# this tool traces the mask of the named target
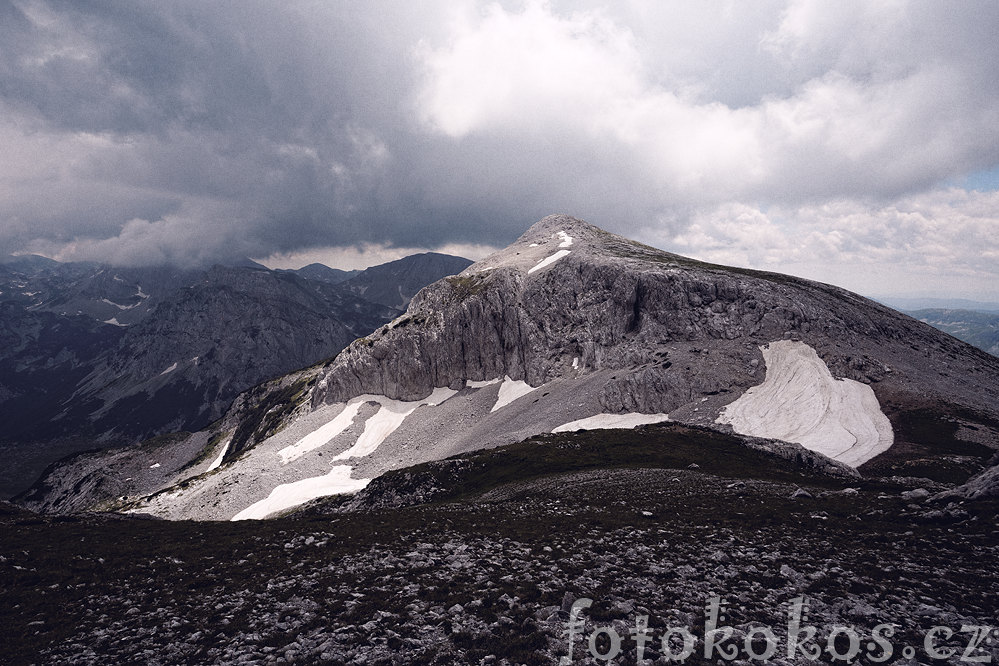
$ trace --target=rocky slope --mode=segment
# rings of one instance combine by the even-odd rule
[[[788,617],[796,598],[809,604],[803,626],[817,628],[806,649],[825,648],[836,625],[851,627],[861,638],[858,663],[972,663],[961,658],[999,661],[994,635],[976,637],[971,626],[994,630],[999,587],[999,544],[994,501],[927,500],[927,489],[878,481],[825,478],[788,462],[777,465],[717,433],[667,430],[650,433],[574,433],[387,474],[354,506],[314,505],[293,518],[231,523],[172,522],[128,519],[119,515],[39,516],[0,505],[0,625],[0,653],[12,663],[256,663],[549,665],[569,657],[568,622],[574,601],[588,598],[567,664],[596,664],[587,649],[591,635],[600,654],[608,654],[607,627],[621,637],[621,655],[612,663],[669,665],[666,648],[683,655],[683,642],[661,642],[670,627],[695,637],[685,664],[767,663],[785,666],[833,662],[823,654],[816,662],[797,650],[787,657]],[[742,661],[703,656],[710,601],[716,595],[726,604],[719,626],[733,627],[720,649]],[[748,656],[765,653],[766,643],[745,639],[754,628],[770,627],[780,648],[767,660]],[[650,636],[641,655],[633,631],[643,620]],[[868,642],[879,624],[895,628],[882,644]],[[951,630],[930,635],[929,646],[946,658],[932,660],[924,642],[933,626]],[[423,489],[435,489],[427,504],[413,496]],[[845,655],[851,647],[845,639],[833,645]],[[720,456],[697,437],[712,437]]]
[[[121,477],[133,478],[156,462],[141,451],[122,452],[111,472],[99,457],[54,469],[29,498],[32,506],[55,511],[114,505],[174,518],[258,518],[282,512],[315,497],[356,490],[385,471],[558,430],[666,420],[795,443],[823,456],[831,470],[844,462],[866,475],[917,477],[955,486],[983,469],[999,442],[999,360],[909,317],[839,288],[787,276],[707,264],[641,245],[564,215],[542,219],[509,247],[419,292],[403,316],[354,342],[330,362],[256,389],[206,432],[187,437],[173,449],[198,452],[196,464],[179,455],[157,468],[156,479],[119,493]]]

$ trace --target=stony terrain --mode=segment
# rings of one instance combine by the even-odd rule
[[[642,663],[666,664],[660,639],[668,627],[684,627],[699,640],[686,663],[717,663],[703,658],[706,606],[714,595],[728,602],[721,625],[732,625],[738,646],[754,625],[771,627],[781,647],[768,664],[816,663],[785,657],[788,607],[800,595],[809,601],[806,625],[816,626],[821,647],[835,624],[849,626],[866,639],[880,623],[895,625],[889,664],[958,663],[973,635],[959,632],[962,625],[996,628],[999,603],[999,532],[994,521],[997,500],[931,499],[940,485],[925,479],[837,480],[735,445],[708,431],[678,431],[652,438],[645,430],[573,433],[390,474],[352,503],[320,502],[291,518],[237,523],[193,523],[128,519],[113,515],[42,517],[4,506],[0,562],[0,651],[6,663],[104,663],[555,664],[568,653],[567,612],[576,598],[591,598],[570,663],[603,663],[587,658],[587,640],[599,627],[612,627],[622,638],[620,663],[637,663],[632,631],[642,615],[652,636]],[[952,658],[935,663],[924,653],[924,634],[935,625],[952,628]],[[972,656],[999,658],[995,633]],[[704,447],[701,436],[718,438],[714,447]],[[905,659],[904,647],[913,647],[915,659]],[[606,654],[606,635],[595,647]],[[767,646],[749,642],[757,653]]]

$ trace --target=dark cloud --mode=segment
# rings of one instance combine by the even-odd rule
[[[684,236],[691,225],[734,206],[780,206],[792,227],[794,213],[844,199],[868,206],[872,221],[895,199],[912,196],[999,164],[999,55],[991,29],[999,20],[995,3],[713,3],[369,2],[87,2],[16,0],[0,7],[0,139],[8,156],[0,171],[0,252],[33,250],[61,256],[131,263],[196,263],[237,255],[265,256],[319,247],[378,243],[384,246],[435,247],[450,243],[504,244],[545,213],[569,212],[614,230],[665,243]],[[733,231],[730,243],[751,242]]]

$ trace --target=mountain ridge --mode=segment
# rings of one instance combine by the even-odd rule
[[[265,517],[312,498],[355,489],[388,470],[517,441],[579,423],[609,424],[628,414],[786,441],[792,449],[804,442],[834,469],[842,442],[854,437],[875,437],[851,463],[867,474],[935,477],[940,482],[961,483],[982,469],[999,445],[999,360],[892,309],[836,287],[779,274],[717,266],[651,248],[566,216],[548,216],[529,229],[510,246],[419,291],[404,314],[353,342],[331,361],[285,377],[244,397],[207,432],[183,441],[184,450],[202,450],[200,464],[190,467],[181,455],[143,488],[130,487],[121,506],[175,518]],[[776,392],[756,409],[778,409],[780,432],[761,435],[755,418],[721,418],[738,399],[765,391],[769,369],[765,352],[777,355],[769,363],[791,362],[791,375],[804,377],[792,394]],[[64,469],[49,476],[34,502],[45,507],[106,503],[108,494],[71,498],[74,472]],[[154,458],[122,455],[115,475],[150,464]],[[208,461],[220,456],[222,466],[209,469]],[[862,405],[856,413],[840,405]],[[847,398],[858,390],[869,397]]]

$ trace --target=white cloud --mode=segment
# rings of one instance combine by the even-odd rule
[[[743,204],[726,205],[695,215],[688,229],[669,238],[647,230],[647,240],[673,251],[724,264],[744,266],[789,273],[836,284],[871,295],[947,295],[999,300],[999,192],[979,192],[948,188],[906,197],[884,206],[845,200],[792,208],[770,208],[766,212]]]
[[[29,244],[30,251],[61,261],[94,261],[126,266],[153,265],[173,265],[188,268],[210,264],[219,256],[234,258],[251,254],[255,246],[245,236],[238,219],[226,207],[202,203],[199,207],[188,205],[181,213],[167,215],[157,220],[131,219],[124,223],[116,235],[100,238],[83,236],[64,241],[37,239]],[[205,220],[213,220],[207,227]]]
[[[787,58],[803,73],[792,74],[793,87],[760,85],[757,103],[735,107],[704,95],[704,91],[656,74],[655,63],[643,59],[641,26],[622,26],[604,12],[595,10],[558,14],[546,3],[532,2],[519,12],[494,5],[476,19],[454,22],[452,39],[435,47],[424,43],[420,51],[425,76],[418,106],[427,126],[453,139],[500,135],[517,144],[545,137],[545,150],[581,141],[597,170],[623,160],[644,174],[634,193],[660,208],[762,198],[787,203],[823,197],[858,196],[898,196],[942,181],[951,175],[989,166],[999,157],[999,140],[994,129],[999,118],[999,100],[992,97],[985,106],[970,103],[985,82],[971,78],[957,64],[936,58],[918,59],[894,34],[913,31],[902,4],[858,5],[840,9],[810,2],[792,3],[776,29],[758,34],[756,47],[778,61]]]

